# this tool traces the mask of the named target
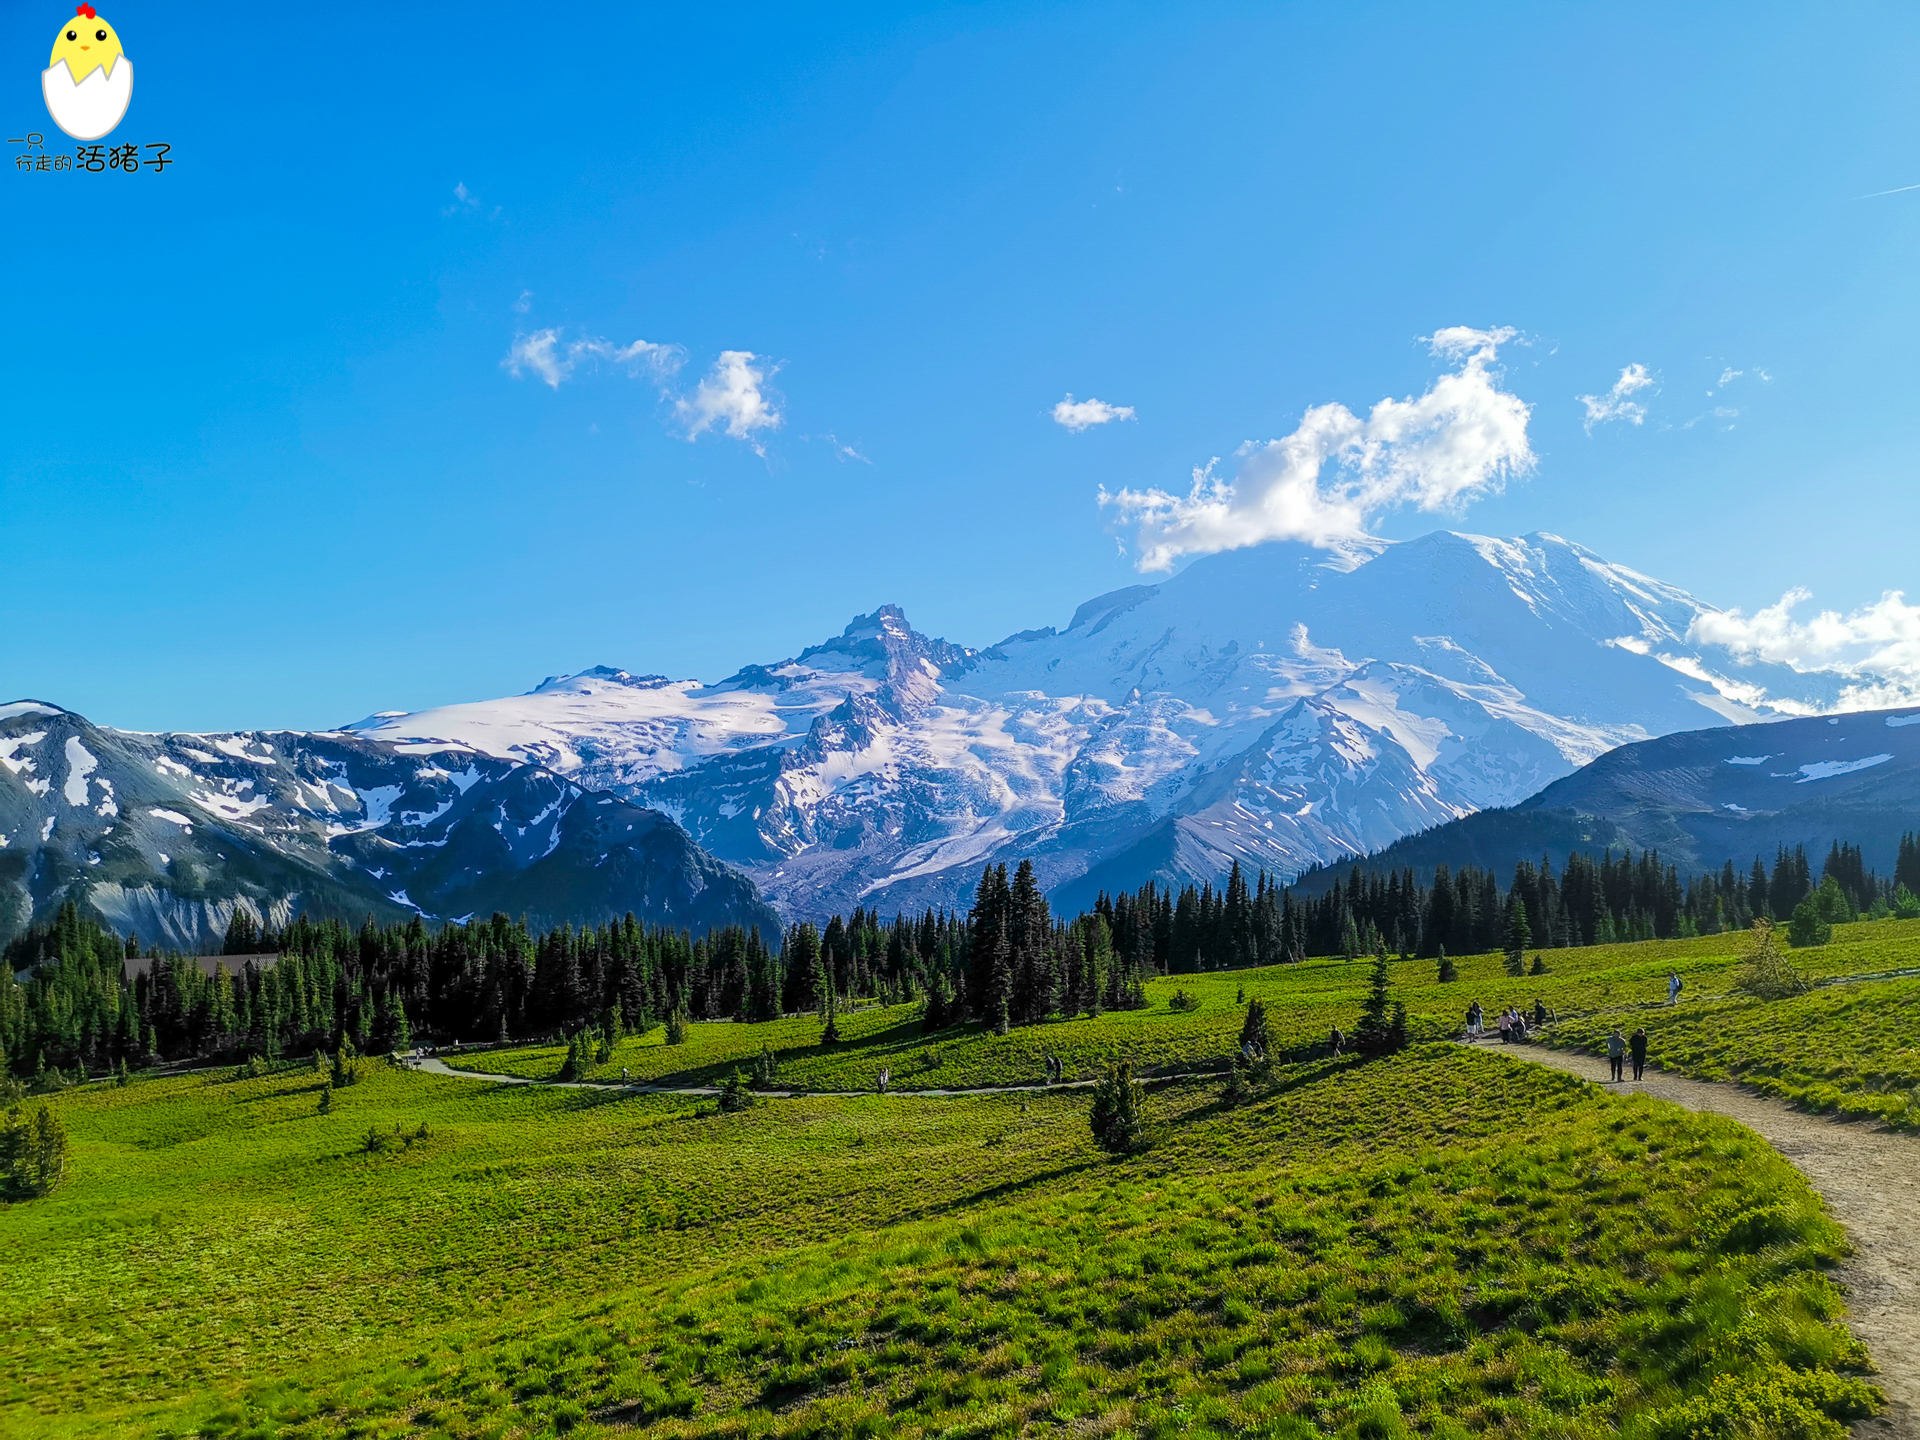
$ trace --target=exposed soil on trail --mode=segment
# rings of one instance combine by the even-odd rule
[[[1803,1172],[1853,1239],[1856,1253],[1836,1277],[1848,1293],[1850,1327],[1868,1346],[1880,1371],[1874,1378],[1889,1397],[1887,1413],[1856,1425],[1852,1433],[1864,1440],[1920,1440],[1920,1233],[1920,1139],[1864,1122],[1843,1122],[1805,1113],[1729,1084],[1699,1081],[1650,1069],[1644,1081],[1611,1085],[1603,1058],[1548,1049],[1538,1044],[1509,1047],[1489,1046],[1512,1058],[1544,1064],[1618,1090],[1642,1092],[1692,1109],[1730,1117],[1764,1137]]]

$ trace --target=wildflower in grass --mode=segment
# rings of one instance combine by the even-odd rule
[[[1089,1122],[1096,1144],[1112,1155],[1128,1155],[1145,1148],[1145,1128],[1142,1116],[1143,1091],[1134,1079],[1131,1063],[1123,1062],[1109,1068],[1094,1090]]]

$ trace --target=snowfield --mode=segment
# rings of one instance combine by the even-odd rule
[[[352,733],[411,746],[460,745],[497,758],[524,760],[669,814],[717,857],[743,868],[786,914],[960,903],[987,862],[1031,857],[1056,893],[1222,876],[1234,860],[1284,876],[1483,808],[1513,804],[1619,744],[1673,732],[1805,714],[1840,702],[1838,677],[1735,662],[1686,640],[1703,602],[1550,534],[1509,540],[1442,532],[1399,544],[1378,542],[1336,553],[1278,544],[1208,557],[1161,585],[1133,585],[1084,604],[1062,632],[1047,627],[976,650],[919,635],[893,605],[856,619],[842,635],[776,664],[752,665],[711,684],[604,668],[549,679],[524,696],[367,718]]]

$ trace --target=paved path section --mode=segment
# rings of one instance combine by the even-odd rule
[[[1540,1045],[1502,1046],[1490,1046],[1511,1057],[1546,1065],[1617,1090],[1642,1092],[1699,1111],[1728,1116],[1760,1134],[1805,1174],[1852,1237],[1856,1253],[1837,1276],[1849,1294],[1849,1324],[1871,1351],[1881,1372],[1875,1378],[1889,1398],[1889,1413],[1855,1426],[1855,1436],[1920,1440],[1920,1139],[1863,1122],[1843,1122],[1805,1113],[1729,1084],[1699,1081],[1651,1069],[1643,1081],[1611,1084],[1604,1058],[1550,1049]]]

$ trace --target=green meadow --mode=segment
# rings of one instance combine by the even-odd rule
[[[683,1045],[668,1045],[664,1026],[620,1041],[607,1062],[589,1068],[586,1079],[676,1085],[715,1085],[767,1049],[776,1055],[782,1087],[821,1091],[874,1089],[881,1068],[891,1069],[893,1090],[1041,1084],[1049,1054],[1062,1059],[1068,1079],[1095,1077],[1106,1064],[1128,1059],[1144,1074],[1220,1069],[1237,1044],[1247,999],[1263,1000],[1275,1049],[1297,1059],[1319,1052],[1335,1024],[1351,1033],[1367,988],[1367,963],[1334,959],[1259,969],[1157,978],[1147,983],[1148,1008],[1020,1027],[1001,1037],[976,1024],[924,1034],[916,1005],[877,1007],[840,1015],[841,1043],[821,1046],[822,1020],[809,1014],[761,1024],[692,1022]],[[1478,998],[1490,1017],[1510,1003],[1531,1013],[1536,999],[1561,1017],[1554,1034],[1586,1035],[1575,1023],[1580,1017],[1605,1016],[1599,1035],[1617,1019],[1637,1024],[1666,1018],[1667,975],[1678,972],[1684,983],[1682,1016],[1727,996],[1748,936],[1744,932],[1688,939],[1539,951],[1549,973],[1511,978],[1499,953],[1455,958],[1459,979],[1442,984],[1434,960],[1398,961],[1392,967],[1395,997],[1407,1003],[1413,1037],[1435,1039],[1461,1034],[1468,1005]],[[1886,921],[1838,926],[1832,945],[1792,952],[1794,963],[1818,979],[1920,967],[1920,921]],[[540,1080],[556,1078],[566,1058],[566,1046],[539,1044],[444,1057],[454,1067]],[[1192,1010],[1175,1009],[1171,1001],[1181,991],[1198,1003]],[[1920,1044],[1909,1028],[1907,1046]]]
[[[597,1075],[688,1082],[717,1079],[767,1046],[781,1055],[781,1083],[817,1090],[868,1089],[880,1064],[914,1088],[1036,1082],[1050,1054],[1084,1077],[1113,1057],[1168,1071],[1217,1069],[1239,1034],[1245,995],[1265,1000],[1282,1065],[1262,1098],[1229,1107],[1217,1075],[1169,1076],[1147,1088],[1151,1149],[1115,1160],[1092,1146],[1084,1090],[952,1096],[806,1094],[727,1114],[701,1098],[486,1084],[374,1063],[320,1115],[320,1076],[299,1065],[247,1080],[216,1070],[73,1088],[51,1098],[73,1141],[68,1182],[49,1197],[0,1207],[0,1433],[16,1437],[139,1436],[1424,1436],[1835,1437],[1879,1399],[1830,1272],[1846,1243],[1798,1172],[1747,1130],[1640,1097],[1617,1096],[1495,1052],[1431,1042],[1369,1064],[1315,1053],[1329,1025],[1353,1028],[1367,967],[1339,961],[1153,981],[1149,1008],[1013,1031],[922,1034],[909,1006],[843,1015],[841,1045],[820,1047],[818,1018],[690,1025],[685,1045],[630,1036]],[[1741,936],[1545,952],[1551,974],[1509,980],[1497,955],[1460,959],[1461,979],[1441,986],[1427,960],[1393,966],[1417,1036],[1453,1033],[1469,999],[1554,1006],[1565,1034],[1614,1012],[1657,1020],[1657,1054],[1695,1021],[1750,1034],[1759,1057],[1782,1031],[1834,1036],[1807,1063],[1858,1063],[1836,1086],[1874,1084],[1911,1036],[1912,982],[1838,986],[1768,1005],[1729,996]],[[1857,925],[1795,961],[1824,976],[1898,969],[1920,951],[1920,922]],[[529,1046],[466,1057],[482,1069],[551,1076],[564,1052]],[[1670,968],[1688,981],[1682,1007],[1661,1008]],[[398,1126],[414,1143],[370,1151],[366,1137]]]

